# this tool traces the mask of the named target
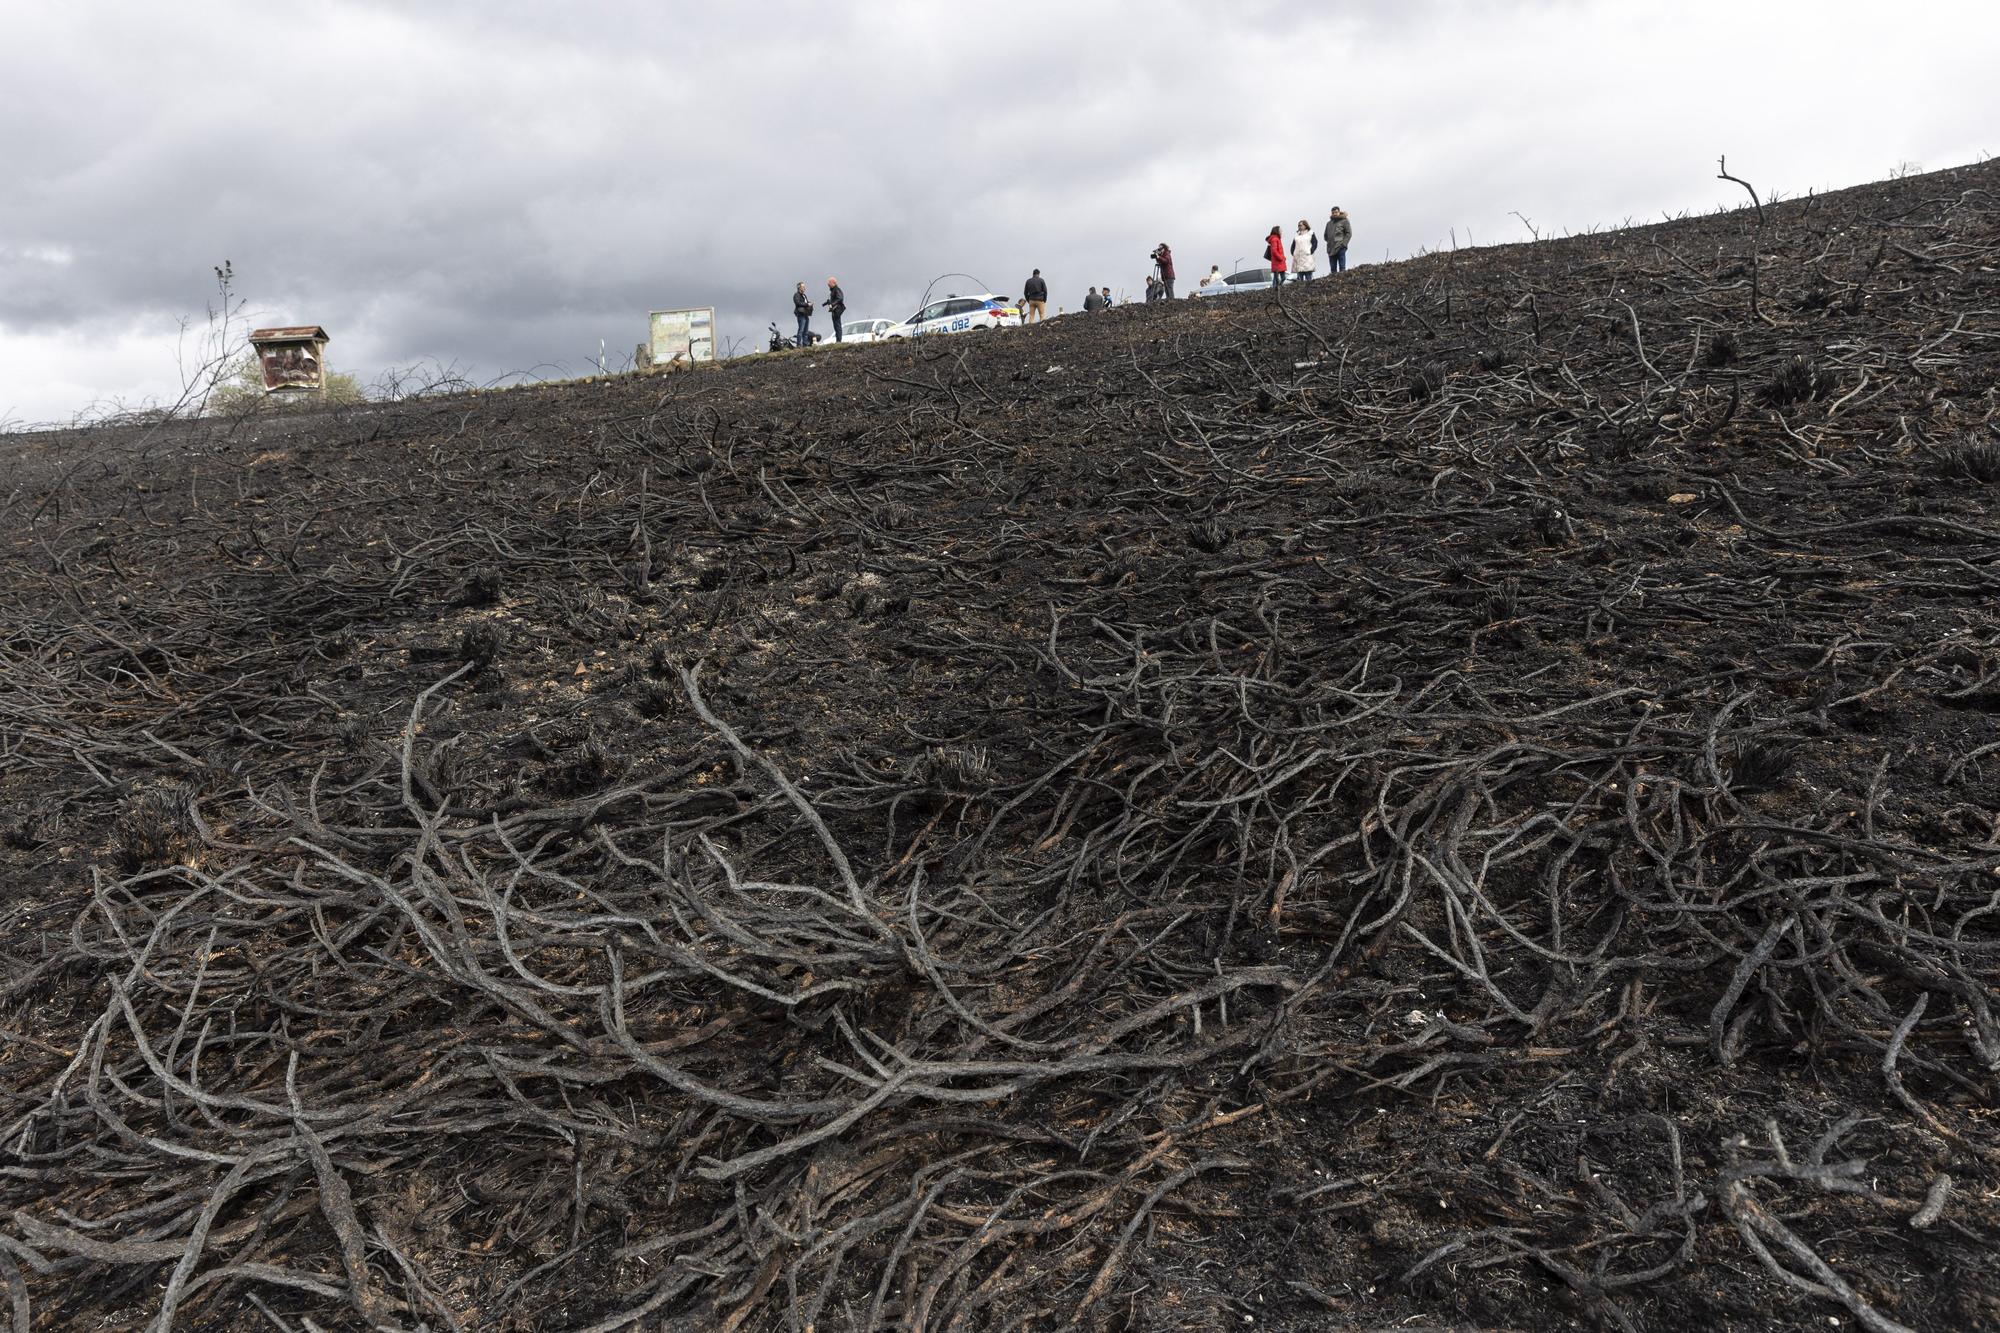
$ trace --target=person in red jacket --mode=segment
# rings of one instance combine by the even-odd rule
[[[1286,281],[1287,267],[1286,247],[1280,227],[1274,225],[1267,236],[1266,257],[1272,271],[1272,283],[1274,287],[1282,285]]]

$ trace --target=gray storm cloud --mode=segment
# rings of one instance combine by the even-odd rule
[[[1006,294],[1037,266],[1070,308],[1093,283],[1140,286],[1152,244],[1165,237],[1189,271],[1253,255],[1264,230],[1344,204],[1357,219],[1356,258],[1400,256],[1427,245],[1525,239],[1516,209],[1547,231],[1737,201],[1712,175],[1715,153],[1788,193],[1879,178],[1908,160],[1939,168],[1983,154],[2000,96],[1981,65],[2000,33],[1991,5],[1935,5],[1923,25],[1880,25],[1864,5],[1547,3],[1216,6],[1149,4],[626,6],[324,4],[295,11],[243,4],[41,6],[10,17],[0,88],[11,188],[0,193],[0,421],[56,420],[96,397],[157,394],[171,377],[176,321],[203,313],[215,265],[228,257],[253,315],[328,325],[338,365],[363,372],[435,357],[480,375],[586,366],[599,343],[628,354],[653,307],[714,304],[723,334],[755,345],[767,320],[786,318],[791,283],[840,276],[854,315],[905,316],[936,275],[961,271]],[[1866,29],[1871,79],[1865,94],[1838,76]],[[99,366],[78,354],[96,340],[128,349]]]

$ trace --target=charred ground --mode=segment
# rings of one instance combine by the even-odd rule
[[[774,357],[681,376],[430,400],[282,420],[0,439],[0,871],[8,916],[0,1264],[18,1327],[844,1328],[1783,1328],[2000,1326],[2000,1023],[2000,612],[2000,167],[1990,165],[1650,228],[1380,266],[1268,296],[1131,308],[1015,333]]]

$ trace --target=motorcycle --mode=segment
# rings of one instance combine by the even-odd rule
[[[773,352],[792,349],[799,346],[810,347],[823,341],[823,336],[814,331],[808,330],[803,343],[798,343],[780,333],[777,325],[773,322],[769,326],[770,338],[767,350]]]

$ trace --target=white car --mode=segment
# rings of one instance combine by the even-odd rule
[[[897,322],[889,319],[867,319],[852,321],[843,321],[841,341],[847,343],[866,343],[880,340]]]
[[[1268,266],[1240,271],[1204,286],[1198,286],[1189,295],[1197,297],[1212,297],[1252,292],[1271,289],[1273,272]]]
[[[1020,311],[1011,299],[988,293],[969,296],[952,295],[926,306],[901,323],[878,335],[883,338],[921,337],[935,334],[973,332],[996,328],[1017,327],[1020,323]]]

